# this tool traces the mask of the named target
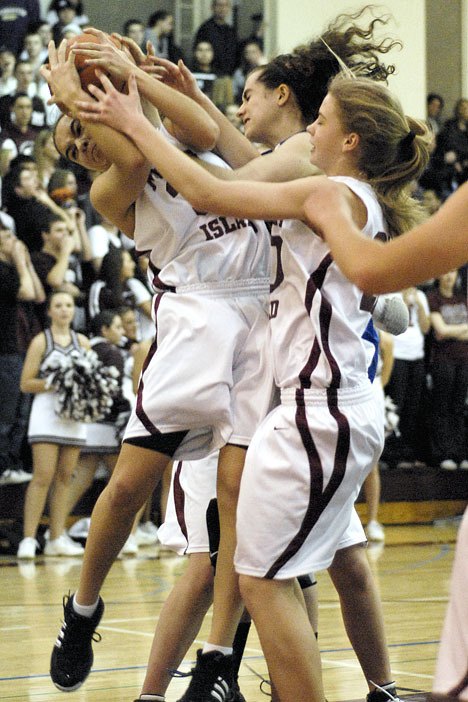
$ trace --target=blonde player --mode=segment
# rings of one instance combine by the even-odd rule
[[[318,650],[307,634],[309,627],[294,591],[295,576],[329,566],[350,519],[359,488],[381,452],[383,429],[374,425],[374,402],[367,374],[367,355],[362,335],[370,317],[361,307],[362,294],[347,282],[329,254],[328,247],[301,221],[312,180],[306,178],[282,184],[220,182],[173,149],[147,121],[140,109],[135,79],[129,79],[129,96],[118,93],[102,75],[103,90],[92,89],[97,102],[79,102],[81,118],[100,120],[124,132],[158,169],[197,209],[202,205],[233,216],[261,217],[275,221],[271,238],[277,252],[275,281],[270,302],[270,332],[276,381],[281,389],[281,404],[259,425],[249,449],[239,498],[236,563],[245,602],[255,622],[275,685],[282,700],[324,700]],[[367,80],[334,79],[316,120],[310,129],[313,163],[341,183],[350,201],[355,221],[369,238],[389,229],[400,232],[415,222],[414,209],[405,187],[424,169],[428,156],[426,128],[403,115],[401,107],[386,88]],[[194,699],[190,688],[181,700]],[[285,525],[279,534],[275,525]]]

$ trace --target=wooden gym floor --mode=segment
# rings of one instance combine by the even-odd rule
[[[1,557],[0,562],[0,701],[51,702],[65,698],[69,702],[131,702],[138,697],[157,616],[176,578],[183,572],[185,560],[155,547],[140,549],[139,557],[120,560],[114,565],[103,592],[106,608],[105,617],[99,629],[103,640],[94,646],[95,658],[92,674],[80,689],[65,696],[53,686],[48,675],[50,652],[59,628],[62,614],[62,595],[76,586],[80,565],[80,559],[38,558],[35,562],[18,564],[14,557]],[[371,545],[368,554],[380,587],[393,672],[403,698],[414,696],[414,702],[426,699],[424,695],[414,694],[431,690],[439,637],[447,600],[454,545],[458,523],[456,519],[449,519],[430,526],[387,526],[386,545]],[[325,572],[318,575],[319,597],[319,639],[322,655],[326,695],[329,702],[364,699],[367,687],[343,628],[337,596]],[[259,676],[266,675],[266,668],[255,630],[250,634],[240,674],[240,686],[248,702],[258,702],[267,699],[259,690]],[[178,699],[188,684],[186,679],[175,679],[168,690],[167,701],[172,702]],[[207,630],[207,620],[182,669],[188,671]]]

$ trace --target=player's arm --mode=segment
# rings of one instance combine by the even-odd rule
[[[130,40],[119,37],[124,42],[134,59],[135,64],[125,52],[117,48],[113,42],[102,32],[94,28],[87,28],[86,32],[100,38],[102,43],[82,42],[73,49],[73,53],[86,57],[86,63],[95,66],[121,80],[126,83],[131,73],[135,75],[140,96],[152,103],[158,110],[174,126],[169,128],[179,140],[197,150],[210,150],[214,148],[218,137],[219,131],[215,123],[199,105],[187,96],[175,90],[143,70],[140,66],[145,64],[145,56],[139,47]]]
[[[314,179],[305,209],[308,221],[316,232],[320,232],[328,242],[335,260],[348,278],[367,293],[382,293],[400,290],[411,285],[415,285],[464,265],[468,259],[468,184],[462,185],[429,220],[387,243],[365,238],[353,223],[349,205],[336,183],[327,179]]]

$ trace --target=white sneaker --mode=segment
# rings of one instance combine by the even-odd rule
[[[383,542],[385,539],[384,529],[380,523],[374,520],[372,520],[367,524],[366,531],[369,541]]]
[[[6,469],[0,476],[0,485],[7,485],[20,484],[28,482],[32,479],[32,474],[25,471],[21,469]]]
[[[158,541],[157,533],[153,534],[148,531],[143,530],[142,526],[138,526],[134,534],[133,535],[138,546],[146,546],[155,545]]]
[[[78,556],[83,555],[84,551],[83,547],[79,544],[75,542],[66,535],[64,534],[55,539],[47,542],[44,549],[44,555],[49,556]]]
[[[139,525],[139,528],[143,530],[144,532],[149,533],[157,537],[158,531],[158,527],[150,520],[148,520],[148,521],[144,523]]]
[[[17,553],[17,557],[21,559],[34,559],[36,555],[36,550],[38,546],[38,543],[35,538],[31,537],[25,537],[19,544]]]
[[[468,470],[468,459],[464,459],[464,461],[463,459],[459,465],[459,468],[463,470]]]
[[[134,535],[130,534],[127,540],[121,550],[118,556],[125,555],[136,555],[138,552],[138,545]]]
[[[447,470],[452,471],[457,469],[457,464],[454,460],[450,459],[444,459],[440,464],[440,468],[444,470]]]
[[[91,517],[85,517],[80,519],[73,524],[68,531],[68,535],[73,538],[86,539],[88,535],[90,526]]]

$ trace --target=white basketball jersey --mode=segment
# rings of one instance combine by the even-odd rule
[[[280,388],[327,388],[336,389],[356,386],[366,382],[369,362],[369,349],[362,337],[370,318],[369,298],[345,278],[332,258],[328,245],[303,223],[296,220],[285,220],[274,224],[272,228],[272,280],[270,304],[270,329],[274,359],[275,381]],[[367,209],[367,222],[362,232],[372,238],[387,231],[382,211],[370,185],[352,178],[339,176],[332,179],[345,183],[363,202]]]
[[[221,283],[228,285],[243,280],[269,280],[269,237],[267,229],[263,222],[196,212],[193,207],[152,167],[143,193],[136,202],[134,239],[137,253],[150,255],[149,279],[154,290],[181,288],[185,286],[208,286]],[[196,154],[198,158],[222,167],[228,167],[223,161],[209,151]],[[183,145],[174,140],[163,127],[160,132],[170,141],[183,151]]]

